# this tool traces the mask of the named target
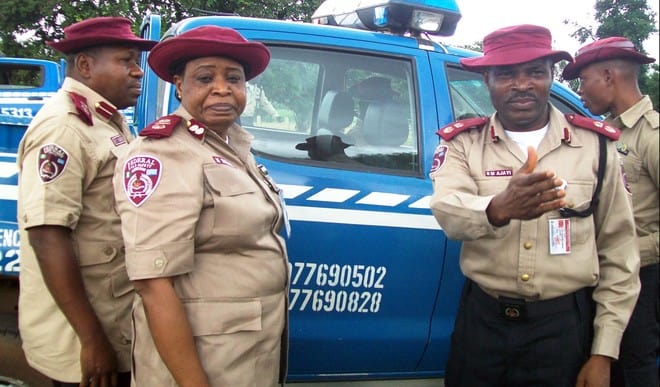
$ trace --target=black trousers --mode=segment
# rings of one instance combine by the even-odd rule
[[[464,287],[451,341],[451,345],[444,383],[448,387],[535,387],[539,386],[574,387],[579,371],[588,358],[592,337],[594,306],[589,288],[556,299],[525,303],[524,300],[496,299],[487,294],[475,283],[467,279]]]
[[[117,383],[117,387],[130,387],[131,379],[131,372],[125,372],[123,373],[118,373]],[[60,382],[53,379],[53,387],[79,387],[80,383],[72,383]]]
[[[611,387],[659,387],[659,372],[657,363],[659,344],[659,297],[660,291],[659,264],[642,267],[640,271],[641,290],[637,303],[622,339],[620,351],[619,361],[612,364]]]

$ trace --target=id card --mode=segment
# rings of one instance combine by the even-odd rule
[[[555,255],[568,254],[571,252],[570,227],[570,219],[549,219],[549,250],[550,255]]]

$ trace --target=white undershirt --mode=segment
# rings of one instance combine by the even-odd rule
[[[546,124],[543,128],[531,131],[526,131],[522,132],[505,130],[505,132],[509,138],[513,140],[520,148],[523,152],[523,154],[527,155],[527,147],[530,146],[537,150],[540,143],[546,134],[548,130],[548,125]]]

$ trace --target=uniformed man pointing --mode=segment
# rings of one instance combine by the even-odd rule
[[[639,258],[635,245],[635,231],[629,192],[625,183],[614,143],[620,131],[601,122],[572,114],[564,115],[548,102],[553,79],[553,64],[560,60],[571,60],[569,53],[552,50],[550,30],[532,25],[519,25],[498,30],[483,38],[484,56],[460,60],[468,70],[482,73],[496,111],[492,116],[459,121],[439,130],[441,142],[436,151],[431,176],[434,183],[434,194],[430,204],[434,215],[449,237],[464,241],[459,264],[467,278],[454,328],[446,375],[446,386],[608,386],[610,361],[618,357],[619,343],[639,293]]]

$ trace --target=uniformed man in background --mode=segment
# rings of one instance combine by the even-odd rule
[[[567,65],[563,71],[564,79],[580,79],[579,93],[588,109],[595,115],[608,115],[605,122],[619,128],[621,132],[617,147],[633,196],[633,206],[641,264],[640,273],[641,289],[638,301],[628,326],[622,338],[619,361],[613,364],[612,386],[643,387],[658,387],[658,368],[657,363],[659,340],[659,217],[659,149],[660,145],[659,114],[654,108],[649,96],[642,95],[638,83],[638,76],[642,64],[653,63],[655,59],[647,56],[637,50],[631,41],[623,37],[608,37],[586,45],[577,52],[574,63]]]
[[[440,129],[441,142],[436,151],[431,174],[435,190],[430,205],[437,220],[450,238],[464,241],[459,264],[467,278],[455,324],[446,373],[446,386],[608,386],[610,362],[618,357],[619,343],[639,293],[638,270],[639,266],[630,194],[626,189],[613,140],[618,137],[618,129],[575,114],[564,115],[549,103],[554,62],[572,59],[567,52],[552,50],[550,30],[535,25],[518,25],[497,30],[483,38],[484,56],[460,60],[465,69],[482,73],[496,111],[491,117],[479,117],[457,122]]]
[[[134,292],[125,270],[123,245],[119,216],[115,211],[112,178],[117,157],[133,137],[120,110],[133,106],[141,92],[142,71],[138,63],[141,51],[150,49],[157,42],[140,39],[132,33],[130,20],[116,17],[99,17],[82,21],[64,29],[64,39],[47,43],[67,56],[66,79],[57,94],[45,104],[33,120],[19,146],[17,159],[19,171],[18,219],[21,235],[21,270],[19,304],[19,328],[27,361],[34,368],[52,379],[55,386],[130,386],[131,309]]]

